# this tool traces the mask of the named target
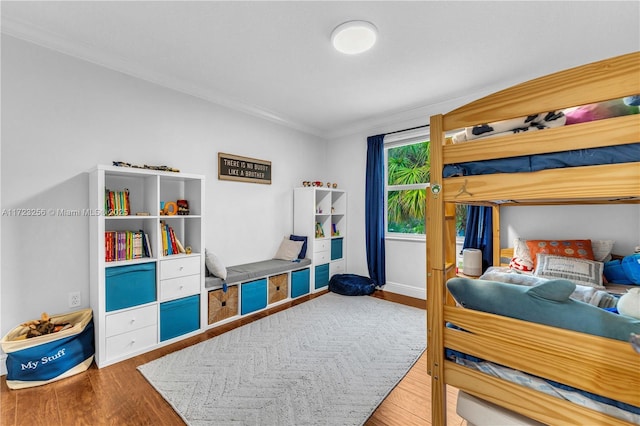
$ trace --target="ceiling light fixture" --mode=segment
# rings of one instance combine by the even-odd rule
[[[348,21],[337,26],[333,31],[331,37],[332,43],[336,50],[346,54],[358,54],[367,51],[375,44],[377,37],[377,28],[369,22],[365,21]]]

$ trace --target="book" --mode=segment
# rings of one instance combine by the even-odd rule
[[[181,242],[180,242],[178,238],[176,238],[176,243],[179,253],[186,253],[186,251],[184,247]]]
[[[146,232],[145,235],[145,239],[146,245],[148,252],[148,257],[153,257],[153,252],[149,237],[149,236]]]
[[[172,254],[178,254],[179,252],[176,242],[175,232],[174,232],[173,228],[169,227],[168,228],[171,245],[172,250]]]
[[[123,216],[131,214],[131,209],[129,197],[129,190],[125,188],[123,191],[112,191],[108,189],[105,190],[105,212],[106,216]]]
[[[168,250],[167,235],[165,229],[165,224],[164,222],[160,222],[160,233],[162,240],[162,253],[164,256],[168,255]]]
[[[148,235],[149,234],[145,233],[142,229],[138,232],[141,234],[141,238],[142,248],[143,257],[153,257],[152,254],[151,247]]]
[[[143,247],[143,236],[141,232],[134,232],[133,235],[133,259],[137,259],[142,258],[144,254]]]
[[[169,232],[170,227],[169,226],[165,224],[165,230],[164,228],[165,237],[167,241],[167,255],[172,255],[173,253],[173,248],[171,243],[170,230]]]

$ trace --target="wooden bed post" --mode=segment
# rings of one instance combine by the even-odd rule
[[[493,266],[501,266],[501,262],[500,227],[500,205],[492,205],[492,231],[493,253]]]
[[[444,354],[442,350],[444,327],[443,323],[445,275],[446,271],[443,226],[445,219],[444,199],[440,194],[442,187],[442,172],[443,166],[442,148],[444,140],[442,115],[435,115],[430,118],[430,157],[431,161],[430,174],[430,186],[427,191],[426,215],[426,258],[427,318],[427,352],[428,372],[431,377],[431,408],[433,425],[446,425],[446,387],[444,379]]]

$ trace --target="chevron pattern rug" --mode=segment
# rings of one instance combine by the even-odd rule
[[[367,296],[344,296],[329,293],[279,312],[138,367],[143,375],[189,425],[263,425],[267,426],[300,425],[362,425],[422,354],[426,346],[426,311]]]

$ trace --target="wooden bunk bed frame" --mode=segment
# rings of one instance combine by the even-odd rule
[[[446,133],[474,125],[526,116],[532,113],[556,110],[640,94],[640,51],[628,54],[562,71],[523,83],[480,99],[448,113],[431,116],[431,185],[427,192],[427,255],[428,367],[432,385],[432,425],[446,425],[446,385],[450,385],[475,396],[547,424],[629,424],[623,421],[525,387],[463,367],[445,359],[444,348],[448,348],[640,407],[640,356],[628,343],[457,307],[445,287],[446,281],[455,276],[455,203],[492,206],[494,265],[500,265],[500,205],[640,203],[640,162],[567,168],[526,173],[503,174],[442,178],[443,168],[446,164],[640,142],[640,114],[583,123],[535,132],[456,144],[446,143]],[[447,321],[465,329],[468,333],[445,327]]]

